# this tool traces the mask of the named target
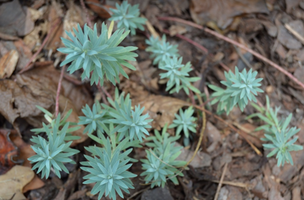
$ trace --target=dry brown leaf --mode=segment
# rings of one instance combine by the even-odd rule
[[[63,24],[61,21],[59,25],[58,25],[55,24],[58,23],[58,18],[63,18],[64,16],[61,4],[54,0],[52,1],[52,5],[47,8],[49,9],[48,16],[48,20],[49,24],[48,25],[48,29],[50,32],[50,30],[53,26],[54,28],[53,33],[47,42],[46,47],[47,49],[51,49],[54,51],[61,46],[61,41],[60,37],[62,36],[63,32]],[[54,27],[54,25],[56,25],[56,26]]]
[[[26,7],[22,7],[18,0],[12,0],[14,1],[7,2],[0,5],[0,32],[10,35],[15,36],[22,36],[26,35],[32,31],[34,27],[34,23],[31,19],[31,15],[29,11],[28,11]]]
[[[173,36],[177,34],[183,34],[187,32],[187,30],[184,26],[176,25],[172,25],[169,29],[170,36]]]
[[[10,138],[13,143],[18,149],[18,155],[17,159],[23,161],[23,164],[21,165],[28,167],[32,167],[28,158],[36,154],[33,149],[32,149],[30,144],[25,143],[21,137],[17,134],[17,132],[12,130],[10,136]]]
[[[5,78],[9,78],[11,76],[14,71],[16,67],[17,61],[18,63],[19,56],[18,52],[15,50],[11,50],[3,56],[0,60],[0,79]]]
[[[191,161],[190,165],[195,168],[201,167],[210,166],[211,162],[211,158],[209,154],[199,151],[198,151],[196,155],[195,155],[193,160]],[[186,161],[188,162],[192,157],[194,153],[195,152],[188,149],[184,148],[181,149],[181,153],[177,158],[177,160],[181,160]],[[180,144],[176,143],[175,142],[175,146],[181,146]]]
[[[69,8],[65,16],[63,24],[63,28],[64,30],[69,32],[73,31],[73,28],[77,29],[77,24],[79,24],[81,26],[85,25],[84,24],[85,15],[81,8],[73,3],[75,2],[73,1],[69,1]],[[66,38],[70,39],[64,31],[62,36],[65,38]]]
[[[24,186],[22,192],[25,193],[28,191],[38,189],[44,186],[45,184],[37,175],[36,173],[34,177],[28,184],[27,184]]]
[[[25,36],[23,40],[26,45],[31,49],[35,51],[39,48],[42,42],[41,34],[43,36],[47,33],[48,29],[48,22],[43,22],[45,23],[41,23],[37,26],[35,26],[34,30],[29,33],[29,34]]]
[[[242,14],[255,13],[267,13],[269,12],[267,8],[266,4],[264,0],[249,0],[245,1],[233,0],[191,0],[190,10],[192,18],[196,23],[204,25],[208,22],[216,22],[217,26],[222,29],[226,29],[230,25],[234,19],[234,17],[238,16]]]
[[[138,105],[138,103],[141,107],[145,107],[145,111],[143,112],[148,112],[150,116],[151,119],[153,119],[152,126],[155,129],[159,130],[167,124],[171,124],[178,110],[185,104],[184,101],[174,98],[157,95],[155,95],[147,93],[146,95],[142,96],[137,96],[132,98],[132,104],[134,105]]]
[[[104,19],[107,19],[111,17],[110,10],[110,8],[114,8],[108,5],[102,5],[99,0],[86,0],[86,2],[89,8],[97,14],[98,14],[98,16]]]
[[[298,41],[293,35],[289,33],[283,25],[282,24],[279,28],[278,37],[279,42],[286,47],[290,49],[300,49],[302,46],[301,42]]]
[[[10,133],[10,130],[8,129],[0,129],[0,175],[5,173],[16,164],[14,161],[15,156],[18,154],[17,149],[11,141],[9,137]]]
[[[17,118],[21,118],[25,120],[34,127],[40,127],[42,120],[42,114],[40,110],[36,108],[36,104],[52,112],[54,112],[57,87],[60,74],[60,72],[54,69],[52,65],[48,66],[50,67],[36,68],[16,77],[16,82],[11,80],[5,80],[0,83],[0,94],[2,98],[0,102],[0,112],[18,131],[18,124],[16,120]],[[72,108],[73,110],[69,120],[77,123],[79,114],[81,113],[81,109],[85,104],[92,105],[93,101],[85,87],[76,86],[65,80],[63,80],[61,94],[59,100],[60,113],[64,113]],[[74,141],[77,143],[84,141],[88,135],[82,134],[84,127],[82,126],[82,128],[72,134],[82,137],[80,140]]]
[[[34,178],[34,172],[30,169],[32,168],[16,165],[9,171],[5,174],[0,176],[0,195],[1,199],[21,200],[26,199],[22,192],[23,187],[28,183]]]

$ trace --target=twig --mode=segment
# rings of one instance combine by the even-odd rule
[[[63,76],[65,69],[65,64],[62,68],[60,76],[58,83],[57,91],[56,96],[55,112],[55,113],[56,118],[59,112],[59,99],[61,87]]]
[[[303,83],[296,78],[290,73],[272,61],[263,56],[255,51],[250,49],[244,45],[241,44],[237,42],[210,29],[194,23],[192,22],[177,18],[173,17],[158,17],[159,20],[170,21],[174,21],[189,25],[190,26],[192,26],[204,31],[223,40],[239,47],[247,51],[252,54],[266,63],[267,63],[275,68],[287,76],[292,80],[299,85],[304,89],[304,83]]]
[[[36,53],[32,56],[30,60],[27,64],[19,73],[20,74],[24,73],[24,72],[29,70],[31,67],[31,65],[30,64],[35,60],[37,56],[41,51],[47,42],[49,38],[53,33],[53,30],[54,32],[56,26],[61,22],[61,20],[59,17],[56,22],[52,25],[48,33],[43,42]]]
[[[85,13],[86,19],[88,24],[90,28],[94,28],[93,27],[91,20],[90,20],[88,12],[85,6],[85,4],[83,0],[80,0],[81,5]]]
[[[203,138],[204,133],[206,128],[206,116],[205,109],[198,109],[202,111],[202,127],[200,132],[200,136],[198,142],[198,143],[194,152],[191,158],[183,168],[184,169],[190,164],[196,155],[201,145]],[[187,103],[189,107],[190,106],[193,106],[197,108],[197,107],[199,108],[204,105],[202,100],[199,94],[196,93],[196,97],[197,96],[200,103],[200,106],[194,105],[194,104],[192,105]]]
[[[222,185],[223,184],[223,180],[226,173],[227,167],[227,163],[225,163],[222,175],[219,183],[217,189],[216,194],[214,198],[214,200],[217,200],[218,198],[219,193]]]
[[[184,36],[179,34],[175,34],[175,36],[181,39],[186,41],[195,46],[201,50],[204,52],[202,53],[208,54],[208,50],[204,47],[196,42]],[[163,32],[167,34],[171,34],[170,33],[169,31],[164,29]]]
[[[299,40],[303,43],[301,44],[304,44],[304,38],[297,32],[288,24],[285,24],[285,28],[290,32]]]

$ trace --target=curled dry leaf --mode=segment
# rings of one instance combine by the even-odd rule
[[[1,199],[5,199],[16,200],[26,199],[22,192],[23,187],[28,183],[34,178],[34,173],[31,169],[31,168],[18,165],[16,165],[9,171],[5,174],[0,176],[0,186],[1,184],[0,191],[0,195]]]
[[[9,78],[11,76],[15,69],[19,58],[19,55],[17,51],[15,50],[11,50],[3,56],[0,60],[0,79],[5,78]]]
[[[4,174],[5,173],[12,167],[16,164],[13,160],[17,155],[17,149],[11,141],[9,137],[10,131],[6,129],[0,129],[0,174]]]

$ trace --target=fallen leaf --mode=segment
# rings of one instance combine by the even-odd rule
[[[285,0],[286,6],[286,12],[289,13],[293,10],[292,9],[300,4],[301,0]]]
[[[16,131],[12,130],[11,131],[10,138],[13,143],[18,149],[18,155],[17,159],[20,160],[22,160],[22,165],[28,167],[32,167],[28,158],[36,154],[33,149],[32,149],[30,144],[25,143],[21,137],[20,137]]]
[[[1,199],[5,199],[18,200],[26,199],[22,192],[23,187],[28,183],[34,178],[34,172],[28,167],[27,167],[16,165],[9,171],[5,174],[0,176],[0,186],[1,184],[0,191],[0,195]]]
[[[282,24],[279,28],[278,37],[279,42],[286,47],[290,49],[299,49],[303,46],[302,45],[294,36],[289,33],[283,25]]]
[[[170,36],[175,36],[177,34],[183,34],[187,32],[187,29],[183,26],[176,25],[172,25],[169,29]]]
[[[68,4],[69,4],[69,8],[64,18],[63,27],[64,30],[69,32],[73,31],[73,28],[77,29],[77,24],[78,24],[82,27],[84,24],[85,15],[81,8],[79,6],[75,5],[74,1],[69,1]],[[69,38],[65,32],[64,31],[62,37],[69,39]]]
[[[31,17],[30,13],[27,9],[26,7],[22,7],[18,0],[12,0],[14,1],[7,2],[0,5],[0,32],[10,35],[15,36],[24,36],[31,32],[32,31],[34,27],[34,23],[31,19]]]
[[[5,78],[9,78],[11,76],[14,71],[16,67],[17,61],[18,63],[19,56],[18,52],[15,50],[11,50],[3,56],[0,60],[0,79]]]
[[[209,154],[199,151],[198,151],[196,155],[195,155],[193,160],[191,161],[190,165],[195,168],[210,166],[211,164],[211,158]],[[195,152],[188,149],[184,148],[181,149],[181,154],[178,156],[176,160],[181,160],[186,161],[188,162],[192,157],[194,153]],[[176,143],[175,142],[175,146],[181,146],[180,144]]]
[[[221,135],[218,129],[212,124],[208,121],[206,125],[206,135],[208,139],[208,142],[211,143],[208,147],[207,149],[207,153],[208,151],[209,153],[213,151],[214,151],[217,146],[217,145],[221,140]]]
[[[57,48],[59,48],[61,44],[61,37],[63,33],[63,24],[60,20],[60,22],[57,26],[56,23],[58,23],[58,18],[63,18],[64,16],[61,4],[54,0],[53,0],[51,4],[52,5],[47,8],[49,9],[48,16],[48,29],[50,32],[51,28],[54,28],[53,33],[50,37],[46,44],[46,49],[51,49],[55,52]]]
[[[266,4],[264,0],[249,0],[245,1],[233,0],[191,0],[190,9],[191,16],[196,23],[203,25],[209,22],[216,22],[217,26],[222,29],[226,29],[230,25],[234,19],[234,17],[238,16],[242,14],[257,13],[267,13],[269,12],[267,8]]]
[[[185,104],[184,101],[174,98],[157,95],[149,94],[144,95],[146,96],[137,96],[132,98],[132,104],[135,105],[140,105],[141,107],[145,107],[145,111],[143,112],[148,112],[149,114],[151,119],[153,119],[152,126],[155,129],[159,130],[167,124],[171,124],[178,110]]]
[[[13,157],[17,156],[17,148],[14,146],[9,137],[10,131],[6,129],[0,129],[0,174],[4,174],[5,173],[12,167],[16,164],[13,160]]]
[[[40,188],[44,186],[46,184],[35,174],[34,178],[27,184],[24,186],[22,192],[25,193],[28,191],[33,190],[39,189]]]
[[[114,8],[108,5],[102,5],[99,0],[86,0],[86,2],[89,8],[93,11],[100,17],[104,19],[107,19],[111,17],[110,10],[110,8]]]
[[[18,130],[18,122],[17,118],[21,118],[25,120],[34,127],[41,127],[42,120],[43,116],[40,110],[36,108],[36,104],[48,110],[52,113],[54,112],[57,87],[60,75],[60,72],[54,69],[55,68],[51,65],[46,67],[35,68],[23,74],[18,74],[16,77],[16,81],[6,80],[0,82],[0,94],[2,98],[0,102],[0,112],[10,123],[14,125],[15,129]],[[90,106],[92,105],[93,101],[88,92],[84,86],[76,86],[63,78],[62,84],[62,88],[59,101],[60,112],[64,114],[66,112],[72,107],[73,111],[69,119],[74,122],[78,122],[78,117],[81,112],[82,107],[86,104]],[[82,125],[82,128],[72,133],[81,137],[82,138],[74,142],[78,143],[84,141],[87,137],[87,135],[82,133],[84,128]]]

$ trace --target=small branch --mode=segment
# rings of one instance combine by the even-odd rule
[[[65,69],[65,64],[62,68],[60,76],[58,83],[57,91],[56,96],[56,100],[55,111],[55,115],[57,118],[59,111],[59,99],[61,87],[63,76]]]
[[[194,23],[192,22],[177,18],[173,17],[158,17],[159,20],[168,21],[173,21],[189,25],[190,26],[197,28],[206,32],[216,37],[225,41],[241,48],[247,51],[266,63],[267,63],[275,68],[287,76],[292,80],[299,85],[304,89],[304,83],[303,83],[296,78],[290,73],[272,61],[268,59],[260,54],[237,42],[210,29]]]
[[[53,33],[53,30],[54,32],[56,26],[61,22],[61,20],[59,17],[56,21],[51,27],[48,33],[43,42],[36,53],[32,56],[30,60],[27,64],[19,73],[20,74],[24,73],[24,72],[29,70],[32,67],[31,64],[36,58],[38,54],[42,51],[43,48],[46,44],[49,38]]]
[[[208,50],[204,47],[196,42],[184,36],[179,34],[175,34],[175,36],[181,39],[186,41],[195,46],[201,50],[204,52],[202,53],[208,54]],[[167,34],[171,34],[170,33],[169,31],[164,29],[163,32]]]
[[[225,163],[222,175],[219,183],[217,189],[216,194],[214,198],[214,200],[217,200],[218,198],[219,193],[222,185],[223,184],[223,180],[227,170],[227,163]]]

